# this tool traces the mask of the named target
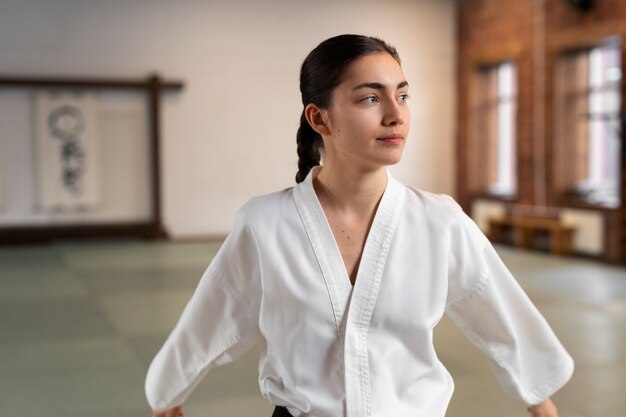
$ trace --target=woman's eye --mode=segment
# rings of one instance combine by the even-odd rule
[[[398,101],[402,103],[406,102],[410,96],[407,94],[403,94],[398,97]]]
[[[367,104],[374,104],[378,102],[378,101],[377,97],[373,96],[370,96],[363,98],[361,101]]]

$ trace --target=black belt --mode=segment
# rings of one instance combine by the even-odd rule
[[[279,407],[276,407],[272,415],[272,417],[294,417],[288,412],[287,408],[281,406],[277,406]]]

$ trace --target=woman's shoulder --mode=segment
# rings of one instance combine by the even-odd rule
[[[418,205],[428,212],[436,213],[440,215],[444,215],[457,216],[462,209],[459,204],[449,194],[432,192],[406,185],[405,184],[409,198],[409,204]]]
[[[446,194],[429,192],[417,189],[411,187],[407,187],[423,204],[424,210],[428,218],[441,226],[448,226],[453,233],[459,235],[465,235],[482,241],[486,241],[485,236],[473,219],[468,215],[454,198]]]
[[[453,197],[447,194],[428,191],[409,186],[406,186],[408,198],[407,207],[408,211],[414,216],[430,223],[439,230],[457,230],[462,229],[468,226],[471,227],[473,222],[460,205]]]
[[[294,187],[289,187],[281,190],[252,197],[238,210],[237,215],[238,220],[248,223],[266,222],[272,219],[285,214],[293,205],[292,193]]]

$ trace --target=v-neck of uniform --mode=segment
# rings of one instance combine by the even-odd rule
[[[338,329],[341,333],[345,326],[344,319],[345,312],[349,305],[354,304],[354,298],[362,299],[376,296],[382,272],[380,265],[384,263],[390,241],[396,226],[403,193],[400,191],[404,188],[387,172],[388,180],[387,185],[379,203],[371,225],[368,232],[361,256],[354,286],[352,284],[338,245],[327,218],[315,191],[313,185],[313,179],[321,167],[314,167],[309,173],[303,182],[294,188],[294,199],[317,259],[331,299]]]

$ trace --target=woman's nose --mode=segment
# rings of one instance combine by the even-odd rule
[[[385,116],[383,118],[383,124],[386,126],[392,126],[401,125],[405,122],[403,113],[401,108],[399,104],[395,100],[390,102],[386,108]]]

